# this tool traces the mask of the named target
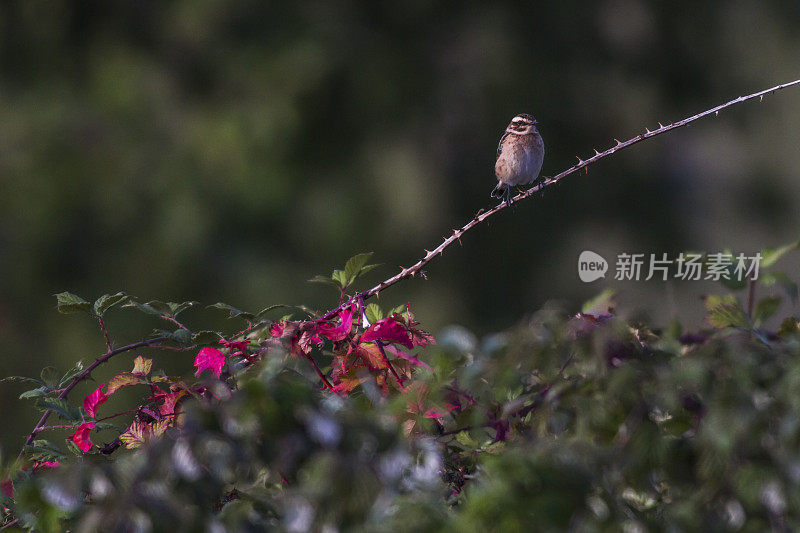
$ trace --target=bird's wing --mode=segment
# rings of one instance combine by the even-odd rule
[[[497,160],[500,156],[502,151],[502,147],[503,143],[509,134],[509,132],[507,131],[502,135],[497,148],[496,159]]]

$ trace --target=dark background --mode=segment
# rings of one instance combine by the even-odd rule
[[[490,201],[496,143],[512,115],[525,111],[539,118],[547,149],[543,174],[552,175],[611,143],[735,98],[800,76],[800,5],[796,2],[647,2],[635,0],[536,2],[437,2],[85,1],[31,0],[0,3],[0,375],[35,375],[48,363],[64,369],[80,358],[90,362],[105,349],[91,319],[57,314],[53,294],[67,289],[91,299],[120,289],[143,299],[222,301],[253,311],[274,303],[303,303],[322,309],[336,302],[334,291],[304,281],[339,266],[354,253],[372,250],[383,267],[369,274],[370,285],[410,264]],[[617,253],[733,250],[749,253],[798,238],[800,90],[790,89],[634,147],[595,166],[474,231],[427,268],[429,281],[410,280],[380,295],[385,307],[410,301],[424,325],[435,333],[448,324],[463,324],[480,335],[508,327],[549,300],[559,300],[572,310],[605,287],[616,287],[621,309],[645,313],[662,323],[676,316],[692,327],[701,326],[703,282],[614,282],[612,267]],[[32,407],[16,399],[23,386],[0,384],[0,447],[12,455],[37,417]],[[139,339],[159,324],[127,309],[109,315],[110,334],[119,344]],[[577,279],[576,258],[586,248],[601,253],[613,264],[608,278],[589,285]],[[185,315],[191,326],[236,328],[216,313],[201,309]],[[155,363],[185,372],[191,367],[190,354]],[[127,359],[98,374],[99,381],[131,362]]]

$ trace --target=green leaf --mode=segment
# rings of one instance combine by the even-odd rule
[[[50,441],[45,439],[36,439],[29,445],[25,446],[25,451],[26,455],[35,461],[44,462],[62,460],[65,456],[64,452],[56,445]]]
[[[80,408],[71,405],[63,399],[51,397],[42,397],[37,402],[37,407],[43,410],[51,410],[67,421],[74,422],[82,420]]]
[[[48,387],[52,388],[56,388],[59,384],[59,376],[56,367],[48,366],[43,368],[40,374],[41,379]]]
[[[252,322],[257,317],[251,313],[243,311],[228,304],[220,302],[211,305],[207,307],[214,308],[224,310],[229,312],[229,318],[235,318],[240,317]]]
[[[257,313],[255,319],[258,321],[265,319],[268,313],[276,309],[292,309],[299,310],[305,313],[310,317],[315,317],[317,313],[305,306],[295,306],[283,304],[275,304],[263,309]]]
[[[29,399],[42,397],[47,395],[53,390],[45,386],[43,386],[38,388],[26,391],[20,394],[19,399]]]
[[[55,295],[57,299],[57,307],[58,311],[64,314],[83,312],[91,314],[91,307],[89,303],[81,297],[69,292],[62,292]]]
[[[218,345],[219,341],[222,337],[220,334],[214,331],[207,330],[203,330],[196,333],[192,338],[192,344],[201,346],[205,345]]]
[[[457,442],[469,450],[473,450],[478,448],[479,444],[471,437],[467,431],[460,431],[456,436]]]
[[[791,299],[793,303],[796,303],[798,296],[798,285],[788,277],[789,276],[782,272],[766,272],[759,276],[758,281],[766,286],[780,285],[784,290],[787,295]]]
[[[705,306],[708,312],[707,320],[712,326],[717,328],[734,327],[750,327],[750,322],[746,314],[737,300],[733,295],[711,295],[705,298]]]
[[[349,258],[345,265],[344,271],[346,279],[350,282],[354,281],[365,266],[372,255],[371,251],[366,253],[361,253]]]
[[[782,299],[776,296],[762,298],[756,305],[754,312],[754,321],[762,322],[775,314],[780,304]]]
[[[768,268],[774,264],[786,254],[800,246],[800,241],[797,241],[774,249],[772,248],[766,248],[761,251],[761,255],[760,268]]]
[[[339,282],[335,281],[331,278],[326,276],[318,275],[312,278],[307,281],[314,283],[320,283],[329,284],[337,288],[341,288]]]
[[[799,333],[797,332],[800,331],[800,322],[794,317],[786,317],[782,322],[778,334],[782,336]]]
[[[169,316],[175,317],[182,312],[200,303],[199,302],[193,301],[180,302],[182,303],[168,302],[167,304],[170,310]]]
[[[179,328],[169,334],[170,338],[184,345],[188,346],[192,344],[193,335],[192,332],[185,328]]]
[[[128,299],[128,297],[124,292],[119,292],[113,295],[105,294],[96,300],[93,305],[94,313],[101,316],[103,314],[112,307],[121,303]]]
[[[38,384],[43,386],[47,385],[41,380],[36,378],[27,377],[23,376],[9,376],[0,380],[0,383],[5,382],[11,383],[20,382],[26,382]]]
[[[608,288],[593,298],[585,302],[582,307],[582,313],[592,315],[605,314],[613,311],[616,305],[613,299],[615,293],[614,289]]]
[[[84,371],[84,366],[82,361],[78,361],[73,368],[69,370],[63,375],[59,381],[58,386],[62,387],[72,380],[82,372]]]
[[[365,315],[367,319],[370,323],[373,323],[384,318],[384,314],[380,306],[374,303],[371,303],[366,306],[365,311]]]
[[[342,289],[347,288],[348,284],[348,280],[346,275],[343,270],[334,270],[332,278],[338,285]]]
[[[159,301],[153,301],[145,303],[144,304],[131,299],[121,307],[132,307],[146,314],[158,316],[164,315],[169,313],[170,309],[168,305]]]

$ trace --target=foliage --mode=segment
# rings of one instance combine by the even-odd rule
[[[406,306],[387,312],[349,291],[367,263],[359,258],[338,286],[342,305],[330,312],[266,318],[275,308],[252,314],[222,303],[214,305],[248,326],[234,335],[197,331],[182,322],[180,313],[196,303],[140,302],[121,293],[91,302],[65,292],[57,295],[61,311],[84,313],[99,321],[114,304],[153,315],[172,325],[133,347],[112,348],[89,368],[80,363],[64,374],[48,367],[39,378],[9,378],[36,386],[21,395],[62,419],[63,426],[38,424],[18,461],[5,461],[2,478],[4,521],[40,531],[288,530],[422,531],[697,530],[796,529],[800,524],[798,392],[800,388],[800,325],[795,317],[785,317],[776,331],[764,327],[778,310],[779,296],[769,295],[743,306],[734,292],[705,297],[707,326],[685,333],[677,321],[662,330],[617,315],[612,292],[604,292],[574,315],[549,305],[510,330],[479,339],[462,327],[449,327],[434,341]],[[87,392],[81,405],[69,400],[68,392],[111,356],[134,352],[142,346],[194,354],[194,372],[182,377],[163,374],[152,359],[136,354],[130,368]],[[128,389],[143,391],[135,408],[107,415],[109,397]],[[773,255],[760,286],[767,289],[778,274],[771,268],[784,247]],[[67,430],[65,445],[40,437],[41,432]]]

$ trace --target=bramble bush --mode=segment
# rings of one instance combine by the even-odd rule
[[[799,246],[763,250],[760,277],[741,283],[727,281],[723,294],[706,296],[707,324],[687,332],[675,321],[662,330],[617,316],[611,291],[604,292],[573,315],[556,306],[547,306],[511,329],[479,339],[461,327],[450,327],[434,338],[417,322],[410,305],[385,311],[352,289],[371,267],[368,253],[352,257],[341,271],[314,279],[336,287],[339,305],[327,313],[277,306],[252,314],[222,303],[214,304],[242,328],[230,333],[200,330],[184,322],[181,314],[197,303],[141,302],[121,292],[89,302],[71,293],[57,294],[58,310],[96,320],[109,349],[89,365],[79,362],[66,372],[46,367],[38,378],[7,378],[34,386],[20,395],[44,411],[17,459],[5,457],[0,473],[4,525],[39,531],[251,531],[269,529],[292,531],[507,531],[780,530],[800,528],[800,335],[797,318],[787,317],[769,330],[782,297],[772,294],[779,286],[794,302],[798,286],[773,265]],[[116,348],[105,327],[105,314],[125,307],[150,315],[165,325],[140,342]],[[122,410],[107,410],[106,400],[123,389],[138,391],[140,400]],[[185,358],[186,375],[174,376],[157,369],[163,353]],[[102,378],[103,363],[118,355],[131,358],[131,370]],[[90,378],[99,382],[77,396]],[[755,293],[771,293],[756,302]]]
[[[800,242],[759,252],[761,271],[744,280],[717,268],[726,291],[705,296],[706,324],[685,331],[677,320],[662,329],[619,316],[610,290],[601,294],[576,314],[548,305],[510,330],[479,339],[462,327],[443,330],[436,339],[416,320],[410,304],[389,310],[367,300],[400,281],[425,272],[421,269],[475,226],[510,205],[506,202],[478,213],[412,266],[366,291],[353,290],[362,276],[374,268],[367,253],[352,257],[341,270],[311,280],[334,286],[340,299],[333,309],[320,313],[306,307],[272,306],[253,314],[223,303],[213,304],[241,326],[231,332],[204,330],[183,320],[184,313],[198,302],[144,302],[121,292],[91,301],[67,292],[56,295],[58,310],[96,320],[108,350],[86,366],[80,361],[67,371],[46,367],[38,378],[17,376],[4,379],[33,386],[20,395],[43,411],[16,459],[0,457],[0,528],[45,531],[494,531],[797,530],[800,524],[800,324],[794,316],[777,321],[781,290],[795,303],[799,292],[794,280],[774,268],[776,261],[799,247]],[[800,84],[798,79],[732,101],[617,143],[516,195],[520,201],[619,151],[737,104]],[[105,324],[106,314],[127,307],[155,318],[162,326],[142,341],[117,347]],[[162,354],[184,356],[185,374],[169,375],[158,367]],[[122,355],[131,357],[130,371],[101,377],[105,362]],[[121,410],[109,399],[124,390],[123,398],[139,398]],[[93,379],[100,383],[78,394]]]

